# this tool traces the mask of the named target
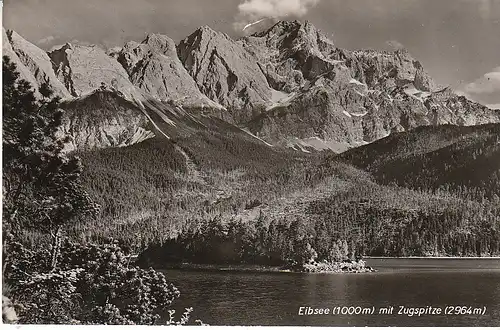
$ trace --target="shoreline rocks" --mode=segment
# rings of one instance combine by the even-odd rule
[[[277,266],[255,265],[244,264],[228,265],[206,264],[179,263],[166,265],[163,267],[155,267],[158,269],[198,270],[203,271],[223,271],[246,272],[257,272],[304,273],[366,273],[378,271],[367,265],[362,259],[360,261],[338,262],[328,262],[324,261],[320,262],[314,262],[303,265],[282,266],[282,267]]]
[[[366,266],[366,263],[362,260],[357,261],[330,262],[326,261],[316,262],[316,261],[302,265],[299,269],[302,270],[299,272],[314,273],[362,273],[375,272],[376,270],[369,266]]]

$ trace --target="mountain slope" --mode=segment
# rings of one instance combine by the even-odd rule
[[[101,89],[82,97],[63,102],[62,107],[65,111],[65,115],[63,121],[63,133],[72,137],[72,141],[65,147],[69,150],[85,150],[99,148],[116,147],[120,147],[138,143],[147,139],[154,137],[153,126],[140,108],[135,104],[125,99],[112,91]]]
[[[469,188],[471,195],[491,197],[500,191],[500,124],[490,124],[486,125],[467,127],[460,127],[447,125],[436,127],[422,127],[409,132],[395,134],[366,146],[350,150],[336,157],[371,172],[378,181],[384,184],[395,183],[402,186],[419,189],[428,189],[447,188],[455,191],[458,189],[465,193],[464,189]]]
[[[228,135],[235,130],[244,135],[248,139],[264,144],[264,142],[237,127],[220,119],[209,110],[207,115],[202,111],[195,111],[167,102],[148,97],[147,94],[141,94],[143,98],[132,101],[128,100],[126,96],[112,88],[103,87],[83,96],[64,101],[61,106],[65,111],[63,131],[73,137],[73,142],[67,146],[69,150],[85,150],[128,146],[155,137],[168,141],[175,140],[197,134],[201,131],[212,131]]]
[[[139,245],[146,241],[160,241],[176,235],[178,231],[188,224],[219,215],[225,217],[257,200],[270,200],[307,184],[295,169],[304,169],[308,161],[304,154],[286,150],[275,149],[242,130],[216,118],[203,116],[198,119],[198,127],[193,123],[183,129],[178,125],[167,131],[172,137],[168,139],[161,135],[127,147],[95,150],[80,153],[86,169],[84,176],[85,185],[94,200],[102,206],[100,215],[95,221],[83,225],[89,233],[98,237],[114,236],[131,245]],[[135,236],[138,232],[142,233],[141,237]],[[77,232],[85,231],[81,227]]]
[[[263,203],[256,201],[235,215],[212,219],[207,218],[192,222],[175,238],[151,245],[138,257],[142,265],[160,267],[166,264],[192,262],[196,263],[288,266],[316,260],[342,261],[364,255],[397,257],[422,256],[500,256],[500,221],[500,200],[493,203],[489,201],[473,201],[466,198],[460,198],[447,193],[436,194],[421,192],[394,186],[388,187],[374,183],[367,174],[348,165],[337,162],[330,167],[323,179],[311,186]]]

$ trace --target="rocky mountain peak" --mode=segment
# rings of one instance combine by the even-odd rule
[[[131,99],[138,99],[142,97],[130,81],[127,73],[120,63],[115,59],[111,57],[102,49],[95,45],[89,46],[67,44],[49,53],[51,59],[53,64],[55,73],[58,78],[70,92],[74,96],[78,97],[91,92],[105,84],[111,86]]]
[[[197,33],[213,33],[222,33],[217,31],[216,31],[209,26],[208,25],[204,25],[200,27],[194,32]]]
[[[180,48],[182,44],[190,43],[188,44],[199,43],[215,38],[226,39],[232,39],[228,35],[220,31],[216,31],[209,26],[205,25],[200,27],[180,42],[178,46]]]
[[[181,61],[188,72],[192,76],[201,92],[217,103],[234,110],[236,117],[240,114],[248,119],[252,116],[252,112],[258,105],[265,104],[272,94],[266,79],[254,57],[249,53],[237,42],[224,33],[217,32],[204,25],[178,44],[178,54]]]
[[[26,40],[14,31],[4,29],[4,34],[3,47],[5,54],[11,58],[17,66],[23,78],[31,83],[36,91],[40,85],[45,85],[55,93],[55,95],[65,98],[70,96],[69,92],[61,82],[57,78],[53,70],[51,60],[46,52]]]
[[[142,43],[142,44],[146,44],[152,49],[157,52],[160,52],[166,54],[172,55],[176,54],[176,46],[174,41],[166,35],[158,34],[153,33],[148,35]]]
[[[236,43],[228,34],[212,29],[209,25],[205,25],[200,27],[188,36],[182,40],[180,42],[177,47],[178,51],[179,58],[182,60],[186,55],[182,52],[187,48],[195,49],[200,48],[204,48],[208,44],[213,45],[213,49],[217,52],[217,48],[221,48],[229,44]]]
[[[289,93],[300,89],[306,82],[334,69],[338,62],[332,55],[337,50],[332,41],[328,39],[326,35],[309,22],[291,21],[281,21],[262,33],[243,38],[239,42],[245,49],[257,58],[272,88]]]
[[[193,79],[186,70],[177,55],[177,51],[175,43],[172,39],[165,35],[159,34],[149,34],[141,43],[133,42],[129,42],[122,48],[113,55],[125,69],[132,83],[149,96],[164,101],[172,101],[177,104],[190,108],[206,108],[222,109],[220,105],[214,102],[200,92]]]
[[[270,28],[262,32],[255,34],[245,39],[253,39],[257,38],[265,40],[267,47],[282,48],[310,50],[313,52],[320,52],[325,51],[328,46],[333,46],[333,42],[321,31],[315,27],[310,21],[301,22],[295,19],[294,21],[280,21]]]
[[[301,30],[305,32],[311,33],[309,32],[315,33],[319,31],[314,25],[314,24],[307,20],[303,22],[299,20],[283,20],[279,21],[269,28],[259,32],[254,33],[252,36],[257,37],[262,37],[268,35],[283,35],[293,33],[297,33]]]
[[[412,56],[407,49],[399,49],[392,52],[368,50],[348,51],[344,51],[340,53],[339,59],[344,60],[351,69],[355,78],[362,82],[367,84],[370,88],[383,90],[384,89],[404,86],[410,83],[423,92],[435,91],[437,86],[432,79],[424,69],[421,63]]]
[[[266,35],[273,34],[277,34],[281,35],[287,33],[289,33],[300,28],[302,24],[299,20],[288,21],[286,20],[281,20],[266,30],[259,32],[253,34],[252,36],[257,37],[262,37]]]
[[[137,63],[147,57],[151,57],[157,55],[161,55],[173,57],[177,57],[175,43],[172,39],[165,35],[157,34],[150,34],[140,43],[133,41],[129,41],[120,49],[110,54],[119,61],[130,74],[133,73],[129,69],[134,69]]]

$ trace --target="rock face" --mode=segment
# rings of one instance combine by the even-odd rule
[[[202,27],[180,42],[178,49],[179,58],[195,81],[198,87],[206,96],[231,110],[236,120],[241,121],[248,120],[258,112],[259,107],[267,103],[272,93],[266,79],[254,57],[240,45],[225,34],[215,31],[208,27]]]
[[[105,51],[96,46],[88,46],[74,45],[67,43],[62,47],[49,53],[51,59],[55,70],[55,74],[74,97],[78,97],[90,93],[104,85],[109,86],[122,93],[129,98],[141,98],[142,94],[130,81],[127,72],[117,60],[107,55]]]
[[[309,22],[302,23],[298,21],[287,22],[283,20],[266,31],[242,39],[238,42],[257,58],[271,85],[275,89],[290,92],[302,86],[306,82],[334,69],[341,63],[349,68],[352,77],[371,88],[384,88],[404,85],[410,82],[415,83],[416,87],[424,91],[436,89],[434,84],[419,62],[412,58],[406,50],[399,50],[395,52],[351,51],[337,48],[331,40]]]
[[[298,21],[281,21],[266,31],[238,40],[240,44],[257,59],[262,70],[265,74],[272,88],[289,93],[301,87],[307,79],[313,79],[318,75],[329,70],[338,62],[334,58],[329,58],[329,54],[336,49],[332,42],[311,24],[307,21],[304,25]]]
[[[114,57],[121,63],[127,72],[132,83],[146,93],[154,98],[162,100],[171,100],[182,106],[190,108],[197,107],[206,107],[221,108],[221,106],[211,100],[200,92],[193,79],[188,73],[177,56],[176,46],[173,40],[164,35],[152,34],[140,43],[130,41],[119,51],[114,53]]]
[[[66,147],[67,150],[86,150],[98,148],[115,147],[119,147],[126,146],[141,142],[155,136],[152,126],[148,119],[137,105],[119,96],[116,92],[108,90],[97,90],[85,96],[64,102],[62,106],[65,111],[62,131],[67,135],[71,136],[72,140]]]
[[[21,77],[31,83],[31,85],[37,89],[44,84],[58,96],[63,97],[69,97],[70,95],[68,91],[64,86],[57,78],[53,70],[51,61],[47,53],[24,39],[14,31],[10,30],[6,31],[3,29],[3,50],[4,54],[10,57],[13,62],[17,65],[18,70],[21,74]]]
[[[2,52],[3,56],[9,57],[10,61],[16,65],[17,70],[20,74],[20,78],[25,80],[32,84],[36,84],[36,80],[33,75],[27,67],[22,63],[20,59],[14,51],[11,45],[7,36],[7,31],[3,27],[3,33],[2,38],[3,42],[2,47]]]

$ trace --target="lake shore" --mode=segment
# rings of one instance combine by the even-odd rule
[[[161,265],[153,265],[154,268],[165,270],[192,270],[196,271],[233,272],[238,272],[277,273],[363,273],[378,272],[378,266],[385,267],[382,265],[369,265],[371,261],[383,260],[404,261],[432,260],[435,261],[444,260],[449,261],[458,260],[456,261],[464,260],[500,260],[500,257],[421,257],[417,256],[409,257],[369,257],[367,256],[358,261],[331,262],[313,262],[302,265],[278,266],[259,265],[247,264],[203,264],[186,262],[178,263],[170,263]]]
[[[357,261],[336,262],[332,263],[328,262],[313,262],[302,265],[274,266],[253,264],[206,264],[186,262],[179,262],[161,263],[142,265],[144,267],[151,267],[163,270],[185,270],[222,272],[226,271],[231,272],[284,273],[363,273],[376,272],[390,266],[387,262],[393,263],[399,261],[405,262],[400,267],[405,268],[406,262],[419,261],[423,262],[427,260],[435,262],[442,261],[498,261],[500,262],[500,257],[447,257],[443,256],[437,257],[432,256],[426,257],[419,256],[403,257],[380,257],[365,256],[361,260]],[[443,269],[450,268],[445,265],[441,265]],[[413,265],[416,267],[421,268],[421,266]],[[433,265],[428,267],[435,267]]]
[[[235,265],[200,264],[192,263],[175,263],[164,265],[158,269],[167,270],[171,269],[180,270],[220,271],[241,272],[249,272],[292,273],[360,273],[375,272],[376,270],[371,267],[366,265],[364,261],[360,260],[361,261],[339,262],[334,263],[320,262],[314,262],[303,265],[287,266],[246,265],[239,264]]]

